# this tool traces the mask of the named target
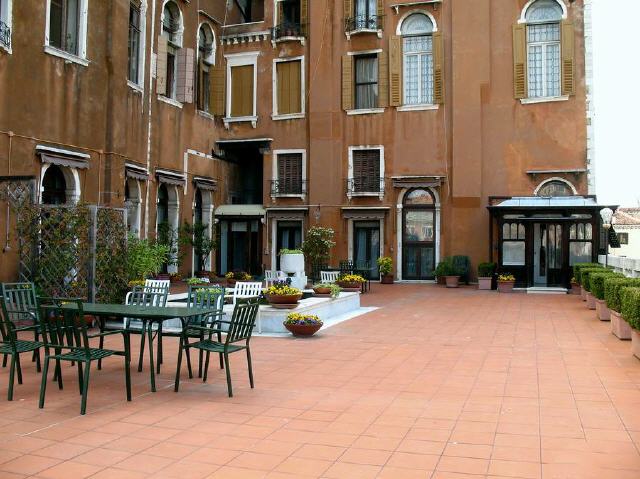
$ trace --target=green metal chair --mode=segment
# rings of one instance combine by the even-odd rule
[[[196,317],[191,319],[187,326],[186,335],[187,339],[196,339],[201,341],[205,339],[205,331],[193,328],[190,326],[205,326],[210,325],[213,320],[224,315],[223,311],[225,290],[223,286],[216,284],[202,286],[189,286],[187,308],[214,308],[219,311],[214,314],[210,314],[205,317]],[[158,340],[160,343],[163,337],[182,337],[182,331],[163,331],[162,327],[162,323],[159,323]],[[204,351],[199,349],[199,356],[198,377],[202,377],[203,371],[203,361]],[[189,378],[193,377],[189,347],[186,350],[187,355],[186,359],[188,368]],[[220,353],[220,367],[223,368],[223,357]],[[221,339],[221,331],[217,335],[219,342]],[[212,339],[210,334],[208,339]]]
[[[17,311],[14,307],[15,303],[7,300],[8,296],[4,294],[5,289],[3,284],[3,293],[0,299],[2,307],[2,320],[0,320],[0,334],[2,338],[2,342],[0,342],[0,352],[5,358],[11,356],[8,390],[8,400],[12,402],[16,369],[18,377],[18,384],[22,384],[22,374],[20,362],[20,354],[29,352],[38,353],[35,357],[37,358],[37,368],[40,369],[39,354],[39,350],[44,344],[39,341],[19,340],[18,333],[22,331],[36,331],[31,326],[25,327],[17,327],[12,319]],[[26,313],[21,310],[20,314]],[[27,290],[23,290],[28,294]]]
[[[182,351],[192,348],[206,352],[206,358],[203,381],[206,382],[208,371],[210,353],[218,353],[223,355],[229,397],[233,397],[229,358],[229,354],[239,351],[246,350],[250,385],[252,389],[254,385],[250,347],[250,341],[258,313],[259,305],[259,298],[249,298],[243,303],[237,303],[234,309],[231,321],[217,319],[211,320],[212,326],[199,326],[193,325],[189,327],[208,334],[209,338],[189,344],[185,329],[183,333],[179,351],[174,391],[178,393],[179,387],[182,358]],[[221,341],[220,334],[226,332],[225,342]],[[211,339],[214,333],[217,337],[217,342]],[[227,324],[228,328],[225,332],[223,325]]]
[[[30,326],[23,326],[16,329],[19,331],[33,331],[34,335],[34,342],[39,342],[39,323],[37,301],[35,285],[30,282],[22,282],[18,283],[2,283],[0,286],[0,293],[4,306],[3,313],[6,319],[10,321],[14,324],[18,322],[32,320],[34,324]],[[37,372],[41,370],[39,350],[34,350],[32,360],[36,362]],[[19,361],[17,367],[19,383],[22,384],[22,375]],[[6,367],[8,354],[4,354],[2,367]]]
[[[48,368],[51,359],[56,360],[57,378],[59,389],[63,389],[62,376],[60,366],[60,361],[69,361],[73,363],[77,363],[79,388],[82,396],[81,407],[81,415],[86,414],[86,408],[91,362],[115,355],[123,356],[125,361],[125,379],[127,400],[131,402],[130,357],[130,343],[128,330],[114,330],[93,334],[88,334],[88,328],[84,317],[82,301],[57,298],[40,298],[40,305],[41,331],[46,352],[43,367],[40,392],[39,407],[43,409],[45,400]],[[124,351],[91,347],[90,340],[116,334],[123,334]],[[75,303],[75,309],[65,307],[65,303]]]

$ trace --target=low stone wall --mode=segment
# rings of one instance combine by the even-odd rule
[[[636,278],[640,278],[640,259],[631,258],[608,255],[608,258],[603,255],[599,255],[599,262],[602,264],[608,264],[608,266],[614,268],[615,271],[620,272],[629,277]]]

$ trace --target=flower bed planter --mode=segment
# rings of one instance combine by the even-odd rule
[[[497,288],[499,293],[512,293],[515,285],[515,281],[498,281],[498,286]]]
[[[267,294],[265,296],[270,305],[275,308],[280,309],[293,309],[297,307],[299,301],[303,295],[301,294],[281,295],[277,295]]]
[[[382,275],[380,280],[381,284],[393,284],[394,282],[394,278],[392,274],[387,274],[389,275]]]
[[[479,277],[478,280],[478,289],[481,290],[492,290],[492,277]]]
[[[586,297],[587,308],[591,310],[595,310],[596,308],[596,298],[589,292],[587,292]]]
[[[445,276],[445,281],[447,289],[448,288],[458,288],[459,286],[460,276]]]
[[[632,339],[632,329],[626,321],[622,318],[621,314],[615,311],[611,310],[610,312],[611,324],[611,331],[618,339],[623,340],[628,340]]]
[[[307,337],[312,336],[323,326],[320,324],[311,324],[305,325],[293,324],[289,324],[285,323],[284,325],[287,330],[291,332],[294,336],[299,337]]]
[[[331,293],[331,289],[327,287],[314,287],[313,290],[316,295],[322,295],[320,296],[330,295]]]
[[[345,290],[358,290],[358,292],[361,288],[361,283],[357,282],[351,282],[337,281],[336,284]]]
[[[586,301],[587,299],[587,292],[584,287],[581,286],[580,289],[580,294],[582,301]]]
[[[596,310],[598,317],[601,321],[610,321],[610,311],[606,304],[605,300],[595,299],[596,305]]]

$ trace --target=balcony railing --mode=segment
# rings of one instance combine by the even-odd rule
[[[361,30],[376,30],[374,31],[382,30],[383,20],[384,16],[380,15],[358,15],[345,19],[345,32],[353,32]]]
[[[10,48],[11,46],[11,30],[9,26],[7,24],[0,20],[0,44],[6,47],[6,48]]]
[[[285,21],[276,26],[272,28],[272,38],[276,40],[284,38],[297,38],[306,37],[306,25],[298,22],[293,22]]]
[[[347,179],[346,183],[347,185],[347,193],[350,197],[351,195],[368,194],[383,195],[385,188],[385,182],[384,178],[367,176],[360,177],[355,177]]]
[[[297,179],[293,179],[289,180],[271,180],[271,196],[277,197],[277,196],[300,195],[305,195],[307,192],[307,183],[305,180]]]

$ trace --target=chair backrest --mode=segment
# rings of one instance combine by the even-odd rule
[[[132,291],[131,294],[127,296],[127,305],[144,306],[160,306],[164,307],[166,305],[167,293],[165,290],[155,291],[150,291],[145,287],[136,286]]]
[[[218,284],[213,284],[205,286],[190,286],[188,293],[188,308],[208,308],[223,309],[224,303],[225,287]]]
[[[349,260],[342,260],[344,261],[340,261],[339,266],[340,272],[344,274],[352,274],[354,269],[354,265],[353,261]]]
[[[88,360],[90,357],[90,344],[88,336],[88,325],[84,318],[83,303],[81,299],[56,298],[51,298],[39,297],[40,315],[40,321],[42,337],[45,348],[49,348],[64,347],[68,349],[83,351]],[[75,303],[75,309],[65,308],[65,303]]]
[[[321,271],[321,283],[325,284],[329,284],[334,283],[339,279],[340,273],[339,271]]]
[[[162,307],[166,306],[167,299],[169,294],[170,284],[169,280],[146,280],[143,289],[144,293],[153,293],[157,296],[154,296],[154,302],[150,305],[154,306],[158,306]]]
[[[2,304],[2,321],[0,321],[0,333],[4,341],[15,342],[15,321],[32,320],[36,323],[38,322],[38,310],[35,286],[33,283],[26,282],[24,283],[2,283],[0,300]]]
[[[227,345],[233,343],[245,340],[248,342],[250,340],[255,324],[259,309],[259,302],[257,297],[248,299],[241,304],[240,303],[235,305],[232,317],[227,334],[225,342]]]
[[[287,275],[282,271],[266,270],[265,273],[265,284],[267,287],[271,286],[274,282],[279,280],[286,279]]]
[[[366,279],[370,279],[373,275],[373,269],[371,265],[371,261],[365,260],[361,260],[356,262],[355,273],[362,275]]]
[[[265,280],[274,280],[277,276],[277,272],[273,270],[265,270]]]
[[[236,282],[234,289],[233,300],[233,304],[235,305],[238,299],[248,298],[259,297],[262,291],[262,282]]]
[[[145,282],[145,288],[151,289],[158,288],[170,288],[170,280],[162,280],[146,279]]]

